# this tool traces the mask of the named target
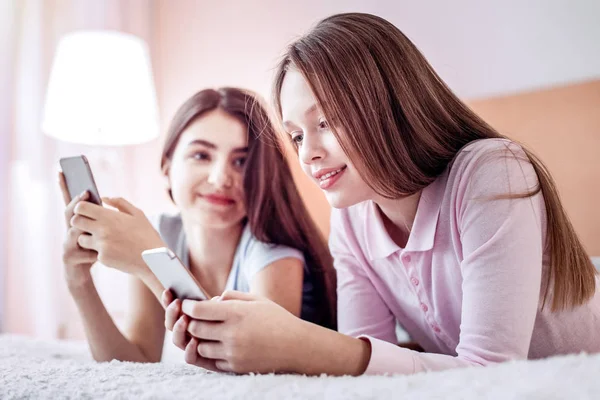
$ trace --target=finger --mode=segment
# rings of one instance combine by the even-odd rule
[[[88,238],[83,238],[84,244],[89,247],[84,248],[80,245],[79,240],[80,236],[84,235],[89,236],[89,234],[78,229],[73,227],[68,229],[67,236],[67,241],[66,248],[73,252],[72,257],[78,258],[82,255],[89,253],[89,257],[86,255],[82,257],[82,260],[90,259],[90,258],[96,261],[97,257],[97,251],[92,249],[93,245],[92,241],[88,242],[90,243],[85,242]]]
[[[72,256],[72,261],[77,264],[89,264],[94,263],[97,261],[98,253],[95,251],[78,249]]]
[[[123,198],[119,197],[116,198],[102,197],[103,202],[117,209],[122,212],[132,215],[137,215],[140,210]]]
[[[175,324],[173,328],[173,333],[172,338],[174,345],[183,350],[184,350],[189,342],[190,338],[187,333],[187,324],[186,317],[182,316]]]
[[[182,301],[182,312],[194,319],[209,321],[226,321],[229,314],[230,304],[226,304],[222,302],[186,300]]]
[[[73,217],[74,213],[74,209],[80,201],[84,201],[85,200],[89,197],[89,193],[86,191],[74,197],[67,205],[65,209],[64,214],[67,226],[71,225],[70,224],[70,219]]]
[[[217,371],[223,372],[227,372],[232,373],[236,372],[229,363],[228,361],[224,360],[215,360],[215,367]]]
[[[77,239],[77,243],[82,249],[93,250],[97,251],[96,244],[95,240],[94,240],[93,236],[87,233],[81,233]]]
[[[94,233],[97,226],[96,221],[87,217],[77,214],[75,214],[70,220],[70,226],[75,228],[82,232],[90,233]]]
[[[186,347],[185,354],[185,359],[187,363],[209,370],[217,372],[221,372],[215,367],[215,360],[207,359],[201,356],[197,353],[197,349],[199,341],[196,339],[192,338]]]
[[[78,230],[74,229],[70,229],[68,235],[69,237],[64,247],[63,260],[65,264],[70,264],[93,263],[97,261],[98,254],[96,251],[85,249],[83,249],[78,245],[77,240],[78,236],[81,235]],[[75,235],[71,232],[75,232],[76,236],[72,236]]]
[[[260,297],[254,294],[232,290],[226,290],[220,297],[220,301],[230,300],[234,300],[253,301],[260,300]]]
[[[199,343],[197,347],[197,353],[202,357],[210,359],[219,360],[225,360],[225,353],[224,346],[221,342],[215,341],[207,341],[199,340]]]
[[[195,365],[197,360],[199,356],[197,352],[197,346],[198,342],[197,339],[192,338],[188,343],[185,348],[184,351],[184,359],[186,363],[190,364]]]
[[[193,319],[188,323],[187,330],[192,336],[202,340],[219,341],[223,336],[223,322],[202,321]]]
[[[68,205],[71,201],[71,197],[67,188],[65,178],[63,173],[59,171],[58,174],[58,178],[59,184],[63,198],[65,205]]]
[[[73,213],[87,217],[91,219],[97,220],[104,212],[111,212],[103,207],[88,201],[84,201],[83,197],[80,202],[73,207]],[[86,191],[87,196],[89,197],[89,193]]]
[[[165,328],[172,331],[174,326],[177,321],[181,316],[182,312],[181,307],[181,300],[176,299],[170,303],[167,307],[165,311]]]
[[[84,232],[74,227],[70,227],[67,232],[67,240],[72,243],[75,244],[76,244],[77,240],[80,235],[84,233]]]
[[[174,298],[171,291],[169,289],[165,289],[167,290],[164,290],[161,296],[161,303],[165,309],[173,302]]]

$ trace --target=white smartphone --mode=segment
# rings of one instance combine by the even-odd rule
[[[59,162],[64,176],[66,185],[71,199],[72,199],[84,191],[89,191],[89,197],[88,201],[98,205],[103,205],[88,161],[84,155],[79,156],[61,158]]]
[[[191,273],[171,250],[165,247],[150,249],[142,252],[142,258],[157,278],[161,283],[165,289],[171,290],[174,296],[179,299],[204,300],[209,299],[208,295]]]

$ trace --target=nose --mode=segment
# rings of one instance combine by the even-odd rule
[[[208,178],[208,182],[216,188],[228,188],[232,186],[233,180],[232,175],[230,169],[226,163],[215,163],[212,167]]]
[[[301,162],[305,164],[309,164],[317,160],[322,159],[325,155],[325,150],[321,142],[320,135],[317,133],[310,134],[305,134],[303,139],[302,144],[299,148],[299,157]]]

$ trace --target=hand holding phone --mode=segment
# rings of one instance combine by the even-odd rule
[[[59,177],[59,182],[66,207],[64,215],[67,228],[67,233],[63,245],[63,260],[67,285],[70,290],[79,289],[88,285],[92,281],[90,269],[97,260],[99,254],[95,251],[79,247],[78,241],[83,232],[71,226],[71,220],[74,214],[74,208],[81,201],[88,201],[101,204],[99,195],[90,169],[84,155],[76,157],[64,158],[60,160],[61,170]],[[85,191],[82,197],[77,197]]]

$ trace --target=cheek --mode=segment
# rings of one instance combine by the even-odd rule
[[[300,166],[304,173],[310,177],[312,177],[312,174],[311,170],[310,165],[303,162],[299,160]]]
[[[243,179],[239,179],[239,181],[235,184],[234,188],[234,192],[236,200],[243,202],[245,198],[245,195],[243,183]]]
[[[201,166],[197,165],[191,165],[181,164],[177,170],[173,171],[171,179],[177,181],[180,186],[188,186],[196,183],[204,178],[208,175],[207,171]]]

